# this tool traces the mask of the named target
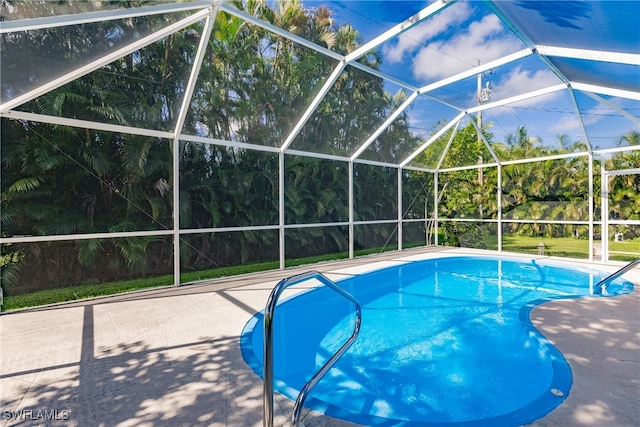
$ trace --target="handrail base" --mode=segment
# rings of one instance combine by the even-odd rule
[[[608,295],[606,289],[609,282],[631,270],[637,265],[640,265],[640,259],[635,259],[637,260],[632,261],[621,268],[607,277],[596,284],[593,289],[593,295]]]

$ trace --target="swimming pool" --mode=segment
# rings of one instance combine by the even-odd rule
[[[313,390],[305,406],[334,417],[364,425],[438,425],[509,426],[527,424],[547,414],[567,397],[571,386],[571,373],[565,358],[529,322],[529,313],[534,306],[546,300],[589,295],[590,288],[608,274],[601,272],[534,261],[481,257],[447,257],[408,263],[339,281],[339,285],[353,295],[362,304],[362,326],[359,338]],[[349,336],[353,327],[353,307],[328,289],[320,287],[290,298],[279,305],[274,320],[274,388],[282,394],[294,400],[302,387]],[[262,316],[260,312],[250,320],[242,333],[241,346],[244,359],[258,375],[262,375]],[[631,292],[632,284],[618,278],[607,289],[609,295]]]

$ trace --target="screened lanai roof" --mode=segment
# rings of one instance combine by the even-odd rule
[[[284,6],[282,16],[268,22],[258,17],[259,1],[242,2],[194,1],[168,2],[160,1],[122,2],[68,1],[62,2],[1,0],[1,116],[182,140],[191,140],[270,151],[325,156],[405,167],[437,168],[419,155],[450,129],[475,123],[488,127],[495,141],[504,141],[522,125],[541,144],[556,146],[559,140],[583,143],[567,145],[566,152],[611,150],[621,145],[637,145],[638,141],[622,141],[620,136],[640,130],[640,6],[634,1],[304,1],[304,8],[317,10],[323,6],[331,10],[335,28],[348,23],[359,35],[345,56],[298,33],[294,22],[287,21]],[[208,41],[222,37],[215,20],[219,13],[234,18],[226,21],[265,29],[322,58],[315,77],[301,83],[305,90],[270,94],[268,85],[252,85],[272,97],[263,108],[277,108],[278,104],[294,105],[298,114],[276,140],[236,134],[232,124],[230,137],[222,138],[194,110],[216,83],[199,78],[200,61],[210,59]],[[90,115],[37,114],[23,107],[31,102],[46,99],[46,94],[91,73],[112,72],[107,65],[125,56],[135,63],[136,53],[179,32],[185,33],[198,46],[196,54],[185,62],[183,83],[170,94],[177,98],[134,120],[114,116],[105,123],[92,122]],[[383,114],[361,111],[362,115],[372,114],[371,127],[353,129],[357,145],[305,139],[305,127],[331,113],[323,108],[323,98],[348,90],[339,84],[342,73],[368,73],[379,78],[393,101]],[[381,136],[397,120],[407,120],[414,137],[387,142]],[[498,162],[503,161],[486,141],[488,156]],[[257,94],[232,92],[229,96],[257,98]],[[119,79],[136,79],[125,70],[119,70]],[[69,44],[60,43],[61,34],[68,36]],[[235,52],[222,60],[233,61]],[[161,116],[172,120],[156,120]]]

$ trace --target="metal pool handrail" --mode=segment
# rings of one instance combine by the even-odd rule
[[[593,293],[602,295],[602,288],[614,279],[620,276],[628,271],[632,269],[637,265],[640,264],[640,259],[636,259],[623,267],[604,279],[599,282],[595,285],[594,284],[594,289]],[[606,286],[605,289],[606,291]]]
[[[278,299],[283,291],[290,286],[314,278],[344,297],[354,304],[356,312],[356,319],[354,329],[350,337],[305,385],[297,397],[291,419],[292,426],[296,427],[299,422],[300,413],[305,400],[311,390],[355,341],[360,330],[361,320],[361,306],[355,298],[321,273],[314,271],[310,271],[281,280],[273,289],[266,304],[264,315],[264,354],[263,377],[264,391],[263,395],[264,427],[273,427],[273,419],[274,392],[273,387],[273,318]]]

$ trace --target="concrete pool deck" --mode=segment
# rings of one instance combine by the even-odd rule
[[[157,289],[6,313],[0,317],[0,425],[119,426],[262,426],[262,382],[243,361],[239,345],[239,336],[246,322],[258,311],[263,309],[270,291],[281,278],[313,269],[337,279],[393,264],[440,255],[492,254],[496,252],[446,248],[424,248],[347,260],[215,280],[207,283]],[[562,351],[571,366],[574,382],[568,398],[557,408],[532,426],[575,426],[616,427],[640,425],[640,290],[636,289],[630,294],[613,298],[586,298],[548,302],[534,309],[530,319]],[[347,426],[351,424],[306,411],[303,422],[307,426]],[[275,425],[284,425],[293,405],[289,400],[277,397]],[[640,287],[640,269],[636,268],[623,276]],[[613,272],[623,264],[597,264],[593,267]],[[541,255],[526,258],[550,259]]]

